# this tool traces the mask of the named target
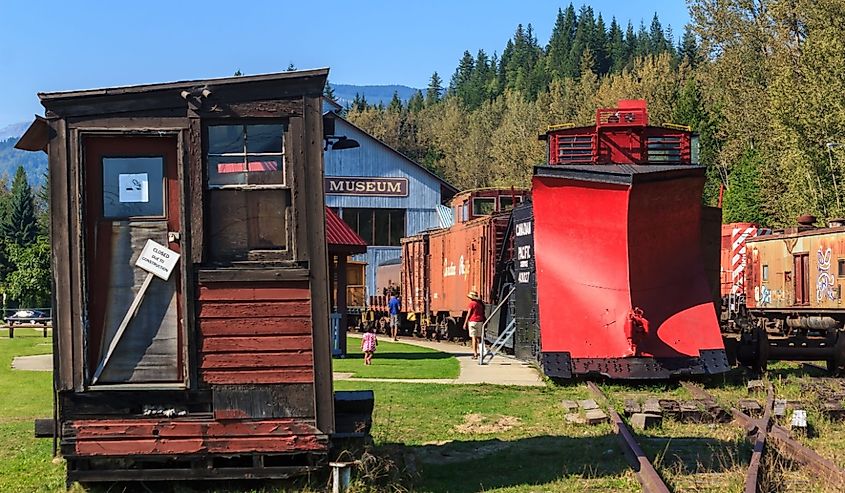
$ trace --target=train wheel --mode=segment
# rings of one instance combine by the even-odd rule
[[[833,375],[841,374],[845,366],[845,335],[841,332],[837,332],[836,341],[834,347],[834,356],[826,361],[828,372]]]
[[[757,351],[752,366],[752,370],[757,373],[762,373],[766,371],[767,367],[769,349],[767,333],[764,327],[758,327],[755,328],[755,335]]]

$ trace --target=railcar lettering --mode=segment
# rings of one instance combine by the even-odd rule
[[[530,272],[520,272],[518,275],[518,282],[521,283],[529,283],[530,276]]]
[[[518,259],[521,260],[530,259],[531,257],[531,246],[529,245],[524,245],[526,246],[521,246],[517,248]]]
[[[516,223],[516,236],[519,237],[523,236],[530,235],[532,230],[531,222],[525,222],[521,223]]]

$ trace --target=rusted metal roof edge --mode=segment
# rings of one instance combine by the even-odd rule
[[[43,102],[83,97],[134,94],[163,90],[181,89],[207,85],[212,86],[232,85],[255,82],[278,81],[293,79],[320,78],[327,78],[329,71],[329,67],[315,69],[291,71],[244,76],[230,76],[226,77],[146,84],[119,86],[93,89],[53,92],[39,92],[38,96]]]

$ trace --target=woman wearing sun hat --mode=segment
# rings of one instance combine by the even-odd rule
[[[473,359],[478,359],[478,345],[479,341],[483,336],[483,324],[485,320],[485,307],[483,302],[475,290],[469,292],[467,296],[470,300],[464,326],[468,331],[472,343]]]

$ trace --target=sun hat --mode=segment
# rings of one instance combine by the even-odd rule
[[[480,301],[480,298],[477,292],[475,291],[470,291],[467,295],[468,298],[471,299]]]

